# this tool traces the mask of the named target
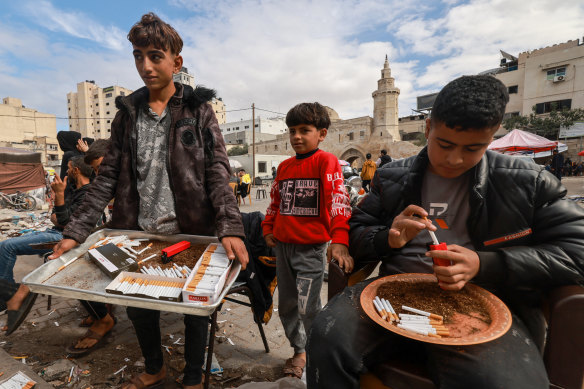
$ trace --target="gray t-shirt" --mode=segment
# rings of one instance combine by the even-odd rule
[[[166,234],[175,234],[180,232],[177,219],[173,194],[170,186],[167,165],[167,135],[170,130],[171,119],[167,107],[160,117],[147,106],[139,110],[136,126],[137,146],[137,187],[140,199],[138,223],[143,230],[151,233]]]
[[[422,207],[429,213],[428,217],[438,229],[435,233],[439,241],[449,244],[456,244],[474,250],[467,229],[466,222],[470,213],[469,200],[469,187],[470,171],[456,178],[444,178],[426,170],[423,180],[421,194]],[[390,261],[384,263],[384,268],[392,273],[432,273],[432,258],[423,256],[427,251],[427,243],[433,242],[427,230],[423,230],[403,248],[400,253],[392,256]]]

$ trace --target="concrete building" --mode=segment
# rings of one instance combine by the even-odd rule
[[[401,141],[401,124],[398,119],[398,102],[400,90],[395,86],[395,80],[391,75],[391,71],[388,59],[386,57],[376,89],[372,94],[373,100],[373,117],[367,116],[349,119],[341,119],[336,111],[328,106],[331,123],[326,140],[321,144],[320,148],[334,154],[340,159],[346,160],[356,167],[360,167],[365,159],[365,155],[370,152],[375,160],[381,149],[386,149],[389,155],[396,158],[406,157],[417,153],[421,148],[409,142]],[[256,154],[283,154],[291,156],[294,152],[290,145],[288,135],[284,127],[282,135],[278,135],[276,139],[259,143],[255,147]]]
[[[34,109],[23,106],[20,98],[9,97],[5,97],[0,105],[0,147],[7,147],[40,152],[42,156],[42,161],[45,166],[57,166],[63,154],[58,145],[57,137],[56,116],[51,114],[41,113]]]
[[[250,118],[249,120],[244,120],[220,124],[220,128],[226,143],[231,145],[236,144],[246,144],[251,145],[253,142],[253,135],[252,128],[254,124]],[[276,140],[277,136],[287,132],[287,128],[284,117],[265,118],[257,117],[255,120],[255,142],[258,143],[272,140]]]
[[[179,72],[180,73],[174,74],[173,75],[173,80],[180,83],[191,86],[193,88],[195,88],[195,80],[193,75],[189,73],[187,68],[183,66]]]
[[[221,97],[217,98],[213,98],[211,102],[210,103],[215,113],[217,120],[220,125],[226,123],[226,108],[224,103]]]
[[[69,125],[69,130],[80,132],[83,137],[90,137],[96,139],[109,138],[111,134],[111,124],[117,111],[115,104],[115,98],[118,96],[130,95],[133,91],[119,86],[113,86],[102,88],[96,85],[94,81],[88,80],[77,84],[77,92],[71,92],[67,94],[67,98]]]
[[[577,108],[584,108],[584,44],[578,39],[539,49],[520,53],[517,57],[501,51],[502,57],[499,67],[482,73],[492,74],[504,83],[508,88],[510,99],[506,111],[508,115],[528,115],[532,113],[541,114],[549,113],[553,107],[570,109]]]

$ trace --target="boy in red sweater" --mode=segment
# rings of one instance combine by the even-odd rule
[[[351,272],[354,263],[348,251],[348,222],[351,212],[342,174],[338,160],[333,154],[319,150],[318,146],[326,137],[330,119],[325,107],[318,103],[303,103],[295,106],[287,113],[286,122],[289,129],[290,142],[296,154],[279,165],[271,190],[271,202],[262,225],[264,236],[268,246],[276,248],[279,297],[279,313],[286,335],[294,349],[294,356],[286,361],[283,372],[287,376],[301,377],[306,361],[305,347],[306,335],[314,318],[321,310],[320,291],[323,283],[325,250],[328,262],[333,257],[346,272]]]

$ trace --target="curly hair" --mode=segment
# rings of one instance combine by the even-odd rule
[[[152,44],[156,49],[168,50],[176,56],[181,52],[183,46],[183,42],[180,36],[174,28],[160,19],[156,14],[151,12],[143,15],[140,21],[133,25],[127,37],[133,45],[141,47],[146,47]]]
[[[70,161],[72,166],[79,169],[81,174],[87,178],[91,178],[93,171],[92,167],[84,162],[84,157],[82,156],[76,156],[70,159]]]
[[[439,93],[433,105],[431,116],[432,124],[436,121],[444,123],[448,127],[460,131],[472,129],[480,130],[497,126],[502,122],[506,104],[509,100],[507,89],[501,81],[489,75],[478,75],[474,76],[463,76],[448,83]]]
[[[300,103],[289,110],[286,116],[286,125],[290,127],[302,124],[313,125],[318,129],[328,129],[331,123],[329,115],[325,107],[316,101],[315,103]]]

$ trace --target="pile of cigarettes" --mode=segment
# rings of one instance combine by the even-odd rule
[[[133,275],[124,277],[116,288],[109,290],[112,293],[119,293],[127,295],[157,299],[165,299],[178,300],[181,294],[184,282],[178,281],[168,281],[155,279],[143,278],[138,275],[134,276]]]
[[[448,328],[444,326],[442,316],[427,312],[417,309],[402,305],[401,309],[415,314],[410,314],[400,313],[398,316],[388,300],[376,296],[373,301],[376,310],[383,320],[395,325],[399,328],[418,334],[438,338],[450,336]]]
[[[187,278],[191,272],[190,268],[186,266],[180,266],[173,263],[173,266],[171,268],[163,269],[159,266],[153,267],[155,266],[142,266],[139,271],[144,274],[154,275],[158,275],[166,277],[175,278]],[[140,261],[143,262],[147,260],[147,259]]]
[[[215,292],[220,279],[230,265],[230,262],[223,247],[216,244],[211,244],[203,254],[201,261],[197,268],[197,271],[189,282],[185,289],[187,291],[196,294],[211,295]]]

